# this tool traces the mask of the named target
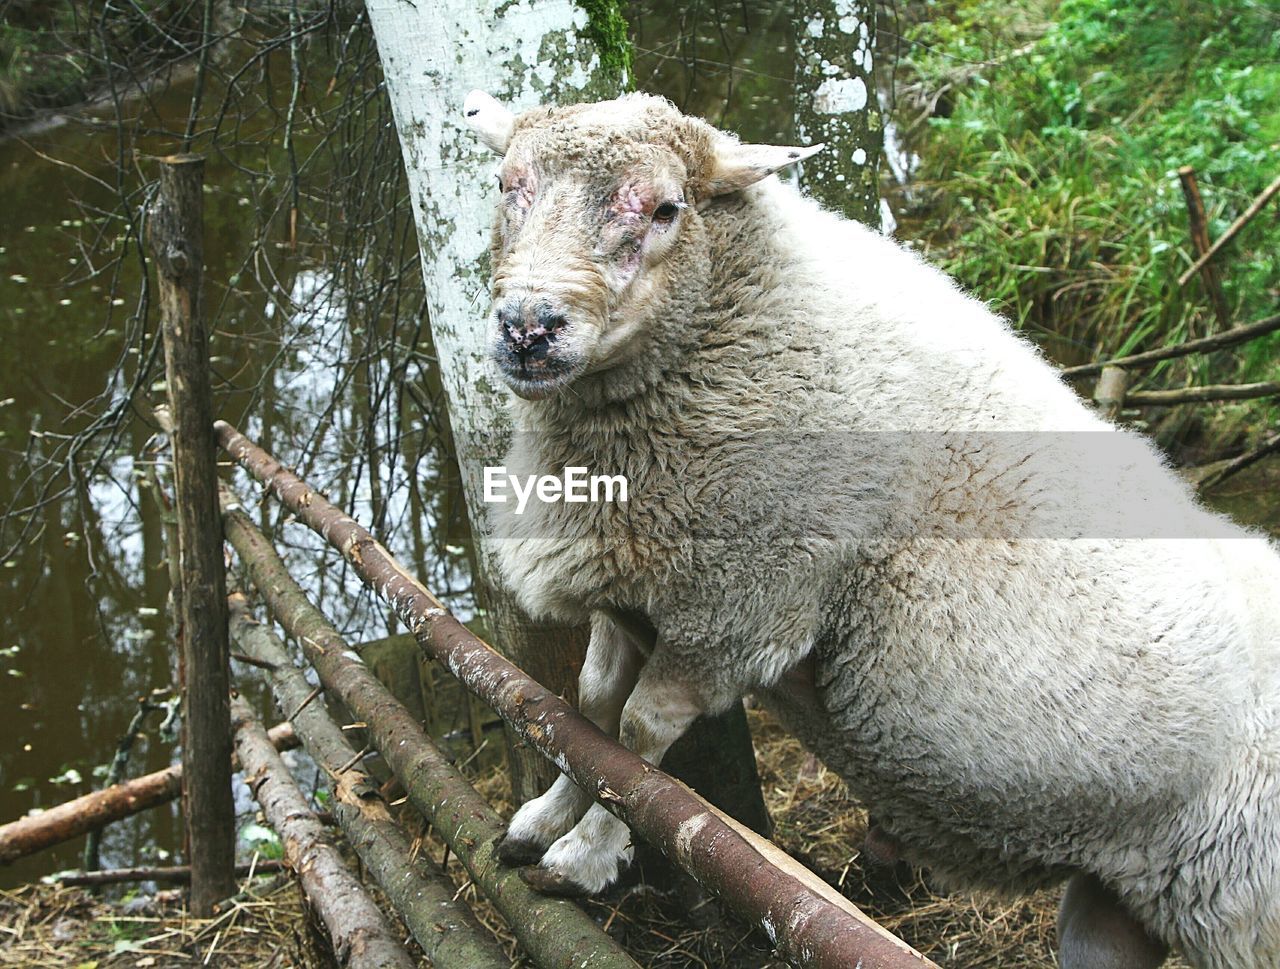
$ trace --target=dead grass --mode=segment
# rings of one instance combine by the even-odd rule
[[[889,874],[863,865],[859,852],[867,817],[839,778],[818,764],[762,710],[749,711],[765,799],[775,823],[775,840],[880,922],[946,969],[1043,969],[1054,966],[1056,891],[1013,901],[935,895],[916,873]],[[293,882],[283,879],[260,880],[215,920],[187,918],[178,893],[161,893],[134,912],[80,890],[33,886],[0,894],[0,967],[110,969],[208,965],[233,969],[327,969],[334,964]],[[633,886],[584,904],[646,969],[784,969],[765,937],[732,917],[690,883],[668,894]],[[501,918],[471,884],[457,861],[429,831],[418,848],[447,869],[477,916],[512,957],[513,967],[529,967]],[[506,815],[506,779],[492,768],[474,779],[479,790]],[[1166,969],[1187,969],[1181,960],[1171,960]]]
[[[30,969],[165,969],[169,967],[214,966],[229,969],[264,969],[268,967],[318,969],[332,964],[313,932],[299,890],[290,878],[259,879],[215,918],[204,920],[188,917],[178,892],[166,892],[130,903],[106,902],[82,889],[35,885],[0,893],[0,966]]]

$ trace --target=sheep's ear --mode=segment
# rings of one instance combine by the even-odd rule
[[[515,116],[498,101],[486,93],[478,90],[474,90],[466,96],[463,108],[465,120],[468,126],[473,129],[484,144],[499,155],[505,154],[513,131]]]
[[[726,141],[718,145],[707,182],[707,193],[712,196],[740,190],[770,175],[813,156],[825,147],[821,144],[808,147],[797,147],[743,144]]]

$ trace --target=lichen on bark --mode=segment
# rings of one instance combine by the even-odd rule
[[[802,144],[824,143],[827,149],[803,163],[802,186],[827,208],[878,229],[881,223],[878,174],[883,142],[883,119],[879,107],[874,78],[875,39],[875,3],[870,0],[802,0],[796,15],[796,123]]]

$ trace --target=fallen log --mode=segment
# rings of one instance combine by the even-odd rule
[[[224,532],[272,614],[301,646],[324,686],[355,716],[366,723],[371,740],[403,785],[414,808],[427,819],[467,870],[470,877],[508,922],[524,951],[540,966],[603,969],[639,969],[636,963],[585,913],[570,901],[540,895],[528,887],[515,871],[500,864],[493,851],[505,828],[503,821],[435,745],[421,725],[358,658],[336,628],[311,604],[271,545],[230,493],[223,489]],[[240,639],[239,610],[233,610],[233,637]]]
[[[415,848],[405,831],[394,821],[373,780],[360,766],[362,752],[356,751],[322,704],[306,701],[313,693],[301,670],[291,663],[286,648],[269,628],[252,620],[242,594],[229,597],[231,638],[245,652],[267,666],[271,689],[282,711],[296,711],[291,719],[308,752],[328,775],[333,814],[373,878],[380,885],[433,966],[443,969],[508,969],[510,961],[456,895],[456,886]]]
[[[1211,385],[1165,390],[1131,392],[1125,395],[1124,404],[1128,406],[1170,406],[1191,403],[1254,399],[1276,396],[1280,396],[1280,382],[1262,382],[1249,384]]]
[[[167,884],[188,884],[191,877],[190,865],[134,867],[87,871],[73,871],[63,872],[50,876],[48,880],[67,887],[93,887],[132,882],[153,882]],[[284,863],[274,859],[260,859],[255,863],[237,864],[233,872],[238,879],[254,875],[276,874],[284,870]]]
[[[1162,361],[1196,353],[1220,350],[1246,342],[1280,329],[1280,313],[1249,324],[1220,332],[1214,335],[1188,341],[1178,344],[1111,360],[1094,362],[1061,370],[1064,377],[1071,378],[1099,373],[1106,367],[1118,367],[1128,369],[1143,368]]]
[[[0,827],[0,864],[9,864],[17,859],[82,835],[150,808],[167,803],[181,795],[182,765],[174,766],[87,794],[39,813],[21,818]],[[279,750],[291,749],[300,743],[288,723],[275,726],[268,733]]]
[[[305,895],[327,929],[339,965],[353,969],[413,969],[415,963],[397,939],[395,931],[326,837],[326,830],[307,805],[307,801],[246,701],[239,696],[232,698],[231,711],[235,746],[248,784],[270,824],[281,837],[287,864],[297,875]]]
[[[444,663],[467,688],[482,698],[534,747],[741,916],[764,929],[784,957],[796,966],[834,969],[858,965],[865,969],[899,969],[935,965],[862,913],[853,904],[764,839],[729,822],[701,798],[613,740],[557,696],[550,693],[464,627],[362,527],[224,421],[214,424],[220,444],[239,464],[271,490],[296,516],[335,547],[363,580],[389,603],[418,639],[425,652]]]

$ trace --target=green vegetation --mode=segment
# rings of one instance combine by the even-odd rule
[[[1265,0],[1080,0],[1024,5],[1005,0],[928,0],[917,9],[905,36],[898,115],[901,125],[935,110],[908,135],[922,159],[917,177],[923,189],[904,233],[919,237],[933,258],[1026,329],[1053,336],[1046,345],[1068,361],[1160,345],[1216,327],[1203,285],[1197,278],[1180,291],[1175,279],[1193,260],[1186,209],[1176,173],[1179,165],[1195,166],[1210,221],[1210,236],[1216,237],[1280,171],[1280,10]],[[1280,206],[1273,202],[1219,258],[1233,324],[1249,322],[1274,311],[1280,294]],[[1214,373],[1215,378],[1276,379],[1276,340],[1241,353],[1238,366]]]
[[[595,44],[604,67],[616,75],[628,87],[633,86],[633,47],[628,32],[628,24],[618,0],[578,0],[578,6],[587,13],[588,21],[581,33]]]

